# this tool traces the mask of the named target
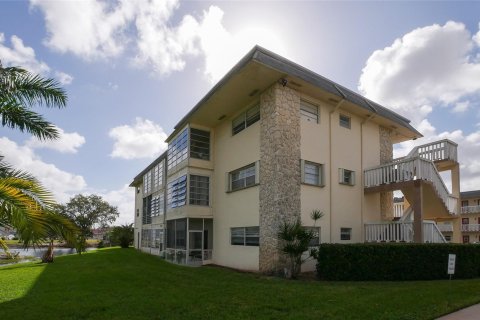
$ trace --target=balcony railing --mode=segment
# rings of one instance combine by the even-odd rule
[[[467,206],[461,207],[461,213],[463,214],[476,213],[480,213],[480,205],[476,205],[478,206]]]
[[[480,232],[480,224],[462,224],[462,232]]]
[[[407,158],[418,157],[428,160],[433,161],[441,161],[446,160],[457,161],[457,144],[447,139],[436,141],[431,143],[418,146],[413,149],[407,156]]]
[[[437,224],[438,229],[442,232],[453,232],[453,225],[451,224]]]
[[[365,223],[365,242],[413,242],[414,237],[413,226],[413,222],[392,222],[389,221],[383,222]],[[433,221],[423,221],[423,243],[447,243],[444,237]]]
[[[178,264],[188,265],[195,266],[199,266],[203,264],[207,261],[212,259],[212,249],[206,249],[203,250],[199,249],[193,249],[189,250],[179,249],[167,248],[165,254],[165,259],[170,262]]]

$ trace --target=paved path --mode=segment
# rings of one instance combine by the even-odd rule
[[[446,315],[437,319],[438,320],[476,320],[480,319],[480,304],[476,304],[476,305],[471,306],[453,313]]]

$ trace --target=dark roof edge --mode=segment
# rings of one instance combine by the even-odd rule
[[[191,115],[196,111],[221,87],[237,72],[245,66],[249,61],[254,60],[268,67],[300,78],[315,85],[315,79],[328,83],[336,89],[334,91],[324,87],[320,87],[324,90],[347,100],[349,100],[345,93],[352,95],[365,102],[365,106],[359,105],[364,108],[397,123],[415,133],[419,137],[424,136],[410,125],[410,120],[387,108],[371,100],[312,71],[294,62],[283,57],[260,46],[256,45],[223,77],[207,93],[174,127],[174,132],[166,139],[167,143],[177,130],[184,126]],[[358,105],[358,102],[351,102]],[[287,68],[289,72],[285,72]]]
[[[135,177],[129,186],[130,187],[134,187],[139,184],[138,183],[143,181],[143,175],[153,168],[156,165],[160,162],[167,157],[167,151],[164,151],[162,154],[151,163],[143,170],[137,175]]]
[[[479,197],[480,199],[480,190],[472,190],[470,191],[466,191],[460,192],[460,198],[466,198],[475,197]]]

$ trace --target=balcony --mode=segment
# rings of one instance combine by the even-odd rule
[[[453,232],[453,225],[451,224],[437,224],[438,229],[442,232]]]
[[[461,207],[461,213],[463,214],[480,213],[480,205],[476,205],[478,206],[465,206]]]
[[[462,224],[462,232],[480,232],[480,224]]]

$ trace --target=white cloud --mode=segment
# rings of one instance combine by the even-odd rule
[[[367,61],[359,81],[359,89],[370,98],[389,106],[412,120],[412,123],[425,137],[415,141],[409,141],[396,146],[394,152],[396,157],[405,155],[415,146],[443,139],[449,139],[459,144],[458,156],[461,167],[461,190],[479,189],[480,185],[480,132],[478,127],[474,127],[471,133],[465,133],[468,129],[439,132],[426,117],[435,109],[448,107],[452,113],[464,113],[473,108],[472,97],[475,101],[480,93],[480,63],[475,57],[480,38],[480,31],[473,37],[463,24],[449,21],[444,26],[434,25],[416,29],[395,40],[391,46],[374,52]]]
[[[70,75],[63,72],[56,71],[55,73],[55,77],[60,83],[60,84],[64,85],[68,85],[72,83],[73,79],[74,78]]]
[[[53,50],[63,53],[70,53],[87,60],[112,58],[126,53],[136,67],[146,69],[157,75],[164,76],[184,69],[189,58],[201,56],[204,58],[204,74],[210,81],[216,81],[222,76],[249,50],[257,43],[280,54],[286,54],[286,48],[282,43],[282,39],[273,32],[262,26],[249,25],[235,34],[230,33],[223,25],[223,12],[218,6],[211,6],[198,17],[188,14],[178,19],[175,14],[180,5],[178,0],[154,0],[120,1],[113,3],[102,1],[51,1],[31,0],[32,7],[40,9],[44,15],[48,34],[44,43]]]
[[[117,207],[120,214],[114,224],[116,225],[120,225],[133,223],[134,217],[134,212],[135,196],[134,189],[127,185],[123,185],[119,190],[103,191],[94,193],[102,196],[102,198],[110,204]]]
[[[158,156],[167,149],[167,144],[165,142],[167,136],[163,129],[158,125],[147,119],[136,118],[134,125],[124,125],[112,128],[109,132],[109,136],[115,140],[113,150],[110,155],[114,157],[126,159],[151,158]]]
[[[469,108],[470,106],[470,102],[468,101],[461,101],[463,102],[459,102],[455,103],[454,107],[452,110],[453,113],[462,113],[466,112]]]
[[[105,1],[52,1],[30,0],[32,8],[39,8],[44,14],[48,34],[45,44],[54,50],[62,53],[70,52],[86,59],[106,58],[118,55],[124,50],[125,42],[122,32],[132,18],[134,11],[133,1],[120,1],[115,6],[111,5]]]
[[[61,153],[77,153],[79,148],[85,143],[85,138],[76,132],[70,133],[66,133],[62,128],[56,127],[59,133],[59,138],[55,140],[40,140],[34,137],[33,136],[26,141],[26,146],[32,148],[45,148],[55,150]]]
[[[11,47],[10,49],[5,43],[5,35],[0,32],[0,59],[4,67],[5,66],[18,66],[30,71],[30,72],[44,76],[49,76],[52,72],[51,68],[44,62],[37,60],[34,49],[31,47],[25,46],[22,39],[14,35],[10,37]],[[68,85],[73,81],[73,77],[70,75],[60,71],[55,71],[54,75],[62,85]]]
[[[455,109],[455,103],[465,96],[480,93],[480,63],[476,63],[474,58],[475,44],[470,33],[463,24],[450,21],[443,26],[433,25],[416,29],[394,41],[392,45],[381,50],[375,51],[369,58],[362,72],[359,83],[359,88],[367,97],[384,104],[410,117],[415,123],[419,123],[427,114],[418,112],[418,107],[422,105],[450,105]],[[462,105],[456,109],[461,111]]]
[[[21,146],[5,137],[0,137],[0,145],[1,155],[5,157],[4,160],[8,163],[15,166],[16,169],[24,170],[32,174],[49,190],[53,193],[57,201],[62,202],[68,201],[72,194],[79,193],[85,189],[86,183],[82,176],[73,174],[62,170],[52,164],[44,162],[31,148],[25,145]]]

